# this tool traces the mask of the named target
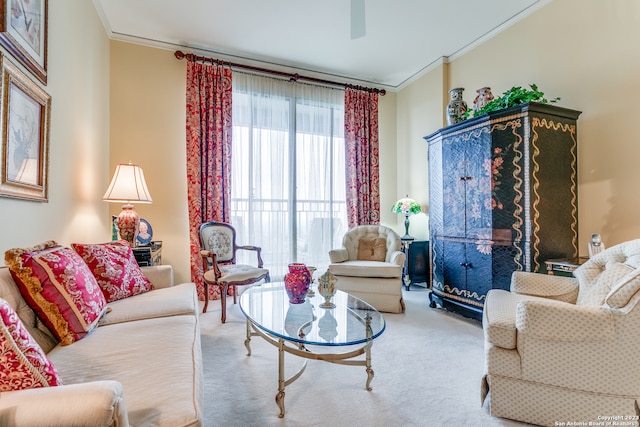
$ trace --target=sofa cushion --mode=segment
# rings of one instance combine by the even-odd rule
[[[108,379],[117,381],[122,384],[130,426],[201,426],[203,386],[202,358],[198,317],[189,315],[148,319],[132,322],[124,322],[96,328],[88,339],[81,340],[70,346],[58,346],[51,351],[50,358],[67,384],[77,384]],[[144,297],[146,293],[132,298]]]
[[[0,392],[33,388],[60,385],[62,382],[58,373],[51,362],[38,344],[31,336],[23,325],[15,311],[7,301],[0,299],[0,367]]]
[[[9,265],[12,276],[25,300],[38,316],[60,341],[61,345],[67,345],[82,338],[95,327],[106,309],[106,301],[95,278],[82,258],[70,248],[59,246],[53,240],[31,248],[23,249],[11,249],[5,252],[5,262]]]
[[[100,321],[99,326],[112,324],[153,318],[174,316],[181,315],[198,315],[198,305],[197,294],[195,290],[195,284],[191,283],[185,283],[170,287],[158,289],[131,297],[115,301],[108,304],[109,310]]]
[[[359,240],[358,245],[358,253],[357,258],[358,260],[379,261],[385,261],[386,253],[386,239],[382,238],[372,238],[364,237]]]
[[[628,274],[612,286],[612,288],[605,298],[605,303],[611,308],[621,308],[627,305],[631,299],[640,289],[640,269],[636,269],[636,270]]]
[[[332,273],[337,276],[369,277],[380,278],[401,278],[402,267],[392,263],[376,261],[354,260],[334,264],[330,264],[329,268]]]
[[[498,347],[505,349],[515,349],[517,345],[516,315],[518,304],[523,301],[537,300],[540,301],[548,301],[547,298],[533,296],[515,293],[500,289],[492,289],[487,294],[484,306],[482,327],[483,325],[485,340]]]
[[[141,271],[129,244],[124,240],[101,244],[85,244],[73,243],[72,248],[80,255],[91,270],[108,303],[152,290],[153,286]]]

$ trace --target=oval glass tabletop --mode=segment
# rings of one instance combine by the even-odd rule
[[[282,281],[253,286],[245,290],[240,297],[240,309],[249,321],[268,334],[287,340],[311,345],[328,346],[344,346],[358,344],[374,339],[382,333],[386,326],[384,318],[375,308],[358,298],[338,290],[332,300],[336,308],[322,308],[325,299],[316,292],[315,296],[309,297],[301,304],[290,303]]]

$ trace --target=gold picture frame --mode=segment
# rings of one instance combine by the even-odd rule
[[[41,82],[46,85],[47,81],[48,14],[48,0],[0,0],[0,43],[6,50]]]
[[[48,175],[50,115],[51,97],[14,64],[2,56],[1,61],[1,121],[2,125],[0,157],[0,197],[8,197],[48,203]]]

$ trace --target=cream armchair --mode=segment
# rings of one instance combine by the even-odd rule
[[[377,225],[362,225],[348,230],[343,238],[343,248],[333,249],[329,253],[331,263],[329,268],[338,280],[336,284],[337,288],[360,298],[373,306],[380,311],[397,313],[404,312],[405,307],[402,295],[402,269],[405,259],[405,255],[401,250],[401,240],[398,234],[388,227]]]
[[[610,421],[617,415],[619,421],[637,421],[640,392],[640,369],[637,364],[640,351],[640,239],[614,246],[593,257],[574,272],[574,278],[521,272],[515,272],[512,277],[511,291],[489,290],[484,307],[483,325],[485,340],[485,374],[482,384],[482,402],[488,395],[491,415],[547,426],[567,425],[562,423],[573,422],[577,425]]]

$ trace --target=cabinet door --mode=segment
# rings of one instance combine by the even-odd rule
[[[466,142],[465,157],[465,173],[463,179],[465,186],[465,238],[476,240],[490,240],[492,236],[492,213],[493,207],[491,203],[492,198],[491,161],[491,138],[488,126],[470,131]]]
[[[442,274],[442,291],[445,296],[461,302],[466,302],[466,293],[467,273],[465,265],[467,261],[465,255],[465,244],[461,242],[448,240],[442,240],[442,258],[439,266]]]
[[[505,242],[496,243],[490,240],[466,241],[458,241],[434,236],[431,238],[433,265],[433,288],[437,294],[454,300],[479,310],[483,308],[486,295],[490,289],[498,288],[509,290],[512,271],[519,269],[517,261],[520,251],[516,247]]]
[[[465,243],[464,248],[466,261],[464,266],[466,273],[466,303],[477,308],[482,309],[487,292],[493,287],[492,260],[492,242],[488,240],[480,240],[473,242]]]
[[[492,239],[492,208],[491,139],[488,125],[466,132],[458,133],[445,139],[443,143],[443,187],[444,197],[443,202],[444,236],[472,239]]]
[[[466,232],[466,178],[467,174],[466,170],[467,160],[465,152],[465,142],[459,136],[452,138],[448,138],[443,141],[442,148],[442,236],[457,237],[464,237]]]

